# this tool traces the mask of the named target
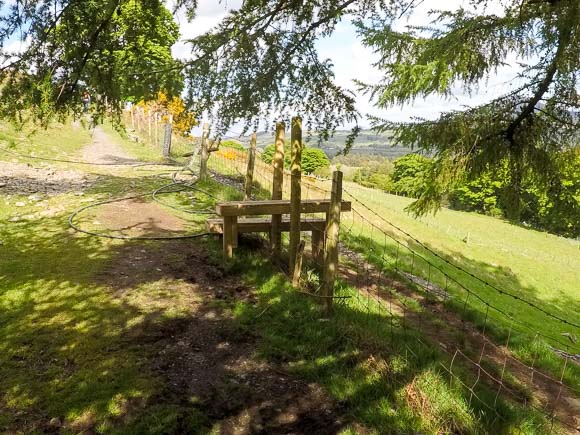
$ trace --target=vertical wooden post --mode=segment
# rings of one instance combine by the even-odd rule
[[[338,244],[342,195],[342,171],[334,171],[332,179],[331,201],[326,224],[326,236],[325,251],[322,292],[325,315],[329,315],[331,311],[333,300],[335,279],[338,268]]]
[[[168,158],[170,155],[171,146],[172,132],[172,124],[168,122],[165,126],[164,139],[164,141],[162,153],[164,157]]]
[[[292,284],[294,288],[300,288],[300,281],[302,266],[303,255],[305,244],[304,240],[301,240],[297,246],[296,257],[293,270],[293,277]]]
[[[315,262],[321,269],[324,263],[324,232],[316,229],[312,231],[312,255]]]
[[[155,112],[154,123],[154,132],[155,136],[154,141],[156,149],[159,145],[158,134],[158,114],[159,113]]]
[[[293,117],[291,128],[291,200],[290,223],[289,260],[289,270],[293,272],[297,251],[298,245],[300,241],[301,199],[301,167],[302,145],[302,121],[300,117]]]
[[[131,121],[132,129],[135,129],[134,112],[134,105],[131,105],[130,111],[131,117]]]
[[[199,178],[201,181],[205,181],[208,175],[207,170],[208,161],[210,153],[209,152],[208,135],[209,137],[209,124],[204,122],[203,126],[203,130],[201,140],[201,152],[200,171]]]
[[[275,152],[273,158],[273,175],[272,198],[274,200],[282,199],[284,164],[285,130],[285,124],[279,121],[276,125],[276,131]],[[270,238],[270,244],[272,252],[275,256],[279,256],[281,251],[281,215],[272,215],[272,228]]]
[[[247,200],[251,197],[251,193],[253,184],[253,180],[255,161],[255,157],[257,136],[256,133],[253,133],[250,140],[250,146],[248,154],[248,160],[246,176],[245,183],[245,195],[244,199]]]
[[[230,260],[233,256],[234,241],[234,237],[238,237],[237,236],[234,231],[236,224],[237,217],[233,216],[224,216],[223,235],[223,253],[224,261]]]
[[[150,144],[152,141],[152,137],[151,120],[151,114],[149,109],[147,112],[148,130],[148,140]]]

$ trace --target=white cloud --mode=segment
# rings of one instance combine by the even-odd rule
[[[201,0],[196,11],[196,18],[189,22],[184,11],[180,10],[175,17],[180,27],[181,38],[172,48],[173,56],[179,59],[187,59],[191,57],[189,44],[185,41],[192,39],[209,31],[220,23],[227,15],[232,10],[238,9],[242,5],[242,0],[223,0],[219,1],[213,0]]]

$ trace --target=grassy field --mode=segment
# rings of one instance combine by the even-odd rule
[[[268,432],[327,433],[512,433],[549,433],[551,423],[537,411],[501,397],[496,401],[495,390],[481,381],[474,390],[482,401],[473,400],[460,383],[474,384],[476,373],[457,362],[451,379],[441,367],[449,365],[449,355],[413,326],[399,328],[401,316],[386,316],[380,305],[360,294],[356,284],[343,279],[337,294],[347,297],[336,304],[333,318],[323,321],[317,301],[292,290],[285,275],[274,265],[258,240],[236,250],[236,260],[225,269],[221,264],[219,239],[199,239],[170,242],[117,240],[89,237],[72,231],[66,221],[72,211],[83,205],[116,197],[149,192],[170,182],[168,167],[110,168],[60,162],[42,162],[2,153],[0,160],[83,172],[92,180],[82,193],[62,189],[36,200],[24,195],[0,193],[0,432],[17,433],[228,433],[230,419]],[[193,216],[181,209],[190,207],[192,199],[203,209],[220,200],[240,198],[238,190],[212,181],[200,186],[207,194],[185,191],[163,196],[166,205],[154,204],[154,209],[169,222],[181,220],[175,233],[153,224],[144,231],[126,226],[123,234],[152,236],[203,231],[204,216]],[[91,140],[90,131],[68,125],[57,125],[28,137],[6,125],[0,128],[0,145],[25,154],[78,159],[84,146]],[[485,225],[475,226],[468,243],[431,245],[460,261],[470,258],[477,271],[492,260],[470,255],[469,247],[486,234]],[[157,151],[123,139],[107,126],[103,128],[130,154],[146,161],[158,161]],[[96,208],[80,215],[77,222],[87,230],[106,231],[110,223],[104,210]],[[409,232],[424,227],[425,243],[432,243],[427,236],[435,224],[417,223],[401,212],[402,202],[391,213],[409,221]],[[362,189],[360,193],[386,210],[392,205]],[[351,243],[373,243],[362,238],[367,229],[363,225]],[[462,227],[455,225],[447,233],[450,240],[461,235]],[[283,420],[277,410],[299,408]],[[578,302],[570,284],[568,308]],[[440,320],[428,317],[424,326],[436,328]],[[230,349],[232,359],[220,360],[215,356]],[[320,396],[308,393],[314,384],[323,388]],[[121,209],[120,218],[129,218],[131,207]],[[550,300],[559,296],[555,291],[544,303],[556,307]],[[152,206],[150,196],[137,205]],[[257,417],[252,412],[258,406],[264,407]],[[514,256],[526,242],[514,246]],[[43,216],[38,210],[54,210]],[[518,386],[506,377],[511,388]]]
[[[352,201],[356,212],[346,213],[342,216],[343,240],[351,248],[363,254],[366,260],[380,270],[393,275],[395,268],[437,285],[451,296],[446,303],[447,307],[473,323],[500,345],[509,344],[509,348],[523,363],[544,369],[556,379],[563,378],[565,383],[574,388],[580,384],[580,367],[575,363],[570,364],[551,350],[549,345],[575,355],[580,353],[580,344],[573,339],[579,335],[578,328],[554,318],[531,306],[528,302],[551,314],[574,324],[580,325],[580,242],[514,225],[499,219],[477,214],[443,209],[435,215],[416,218],[406,213],[405,209],[412,200],[363,187],[355,183],[344,182],[344,198]],[[216,169],[234,176],[243,174],[243,155],[239,160],[216,159],[213,164]],[[308,183],[327,191],[330,182],[310,180],[303,189],[303,196],[323,197],[329,194],[309,187]],[[257,181],[269,189],[271,185],[270,174],[267,169],[259,167],[256,176]],[[453,264],[460,266],[464,271],[454,268]]]
[[[571,353],[580,353],[580,344],[574,343],[562,334],[578,335],[578,329],[541,312],[523,301],[527,301],[554,315],[580,325],[580,242],[521,227],[492,217],[443,209],[436,215],[415,219],[403,211],[412,200],[378,192],[347,182],[346,191],[367,205],[385,220],[379,219],[371,213],[367,213],[368,219],[406,245],[482,299],[471,297],[466,303],[471,309],[470,318],[480,324],[485,321],[486,301],[515,320],[513,347],[518,355],[531,362],[535,338]],[[399,253],[399,268],[427,278],[456,296],[459,308],[463,308],[467,293],[462,287],[446,280],[443,274],[418,257],[413,258],[408,250],[402,249]],[[371,236],[372,229],[369,224],[351,216],[351,221],[345,217],[345,225],[352,226],[352,233],[367,252],[380,253],[388,264],[392,264],[397,256],[396,244],[392,239],[380,240]],[[488,332],[495,333],[500,343],[505,340],[511,320],[505,315],[491,308],[487,321]],[[572,386],[580,384],[580,371],[573,364],[565,375]],[[561,372],[561,358],[549,358],[546,352],[546,364],[556,376]],[[420,241],[421,245],[387,223],[392,223]],[[446,261],[458,265],[466,271],[480,278],[479,280],[449,265]],[[519,300],[497,290],[517,296]]]

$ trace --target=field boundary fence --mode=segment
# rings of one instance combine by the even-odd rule
[[[337,306],[348,302],[365,311],[370,318],[379,317],[380,321],[368,321],[378,329],[384,327],[387,337],[399,337],[395,330],[402,332],[404,346],[411,358],[421,358],[421,352],[434,346],[447,357],[439,364],[450,380],[465,390],[468,402],[477,401],[499,420],[507,418],[497,407],[498,401],[509,399],[512,403],[535,410],[545,416],[550,425],[547,431],[577,433],[578,427],[580,388],[577,382],[580,369],[580,346],[565,335],[546,333],[517,316],[496,305],[493,299],[472,288],[469,282],[475,280],[490,291],[537,312],[545,321],[554,322],[576,333],[580,332],[580,326],[573,321],[553,313],[548,309],[511,291],[505,290],[448,259],[375,211],[372,206],[361,200],[346,186],[343,190],[343,199],[352,202],[352,211],[342,215],[340,251],[341,263],[339,290],[336,299]],[[209,158],[209,167],[222,180],[224,176],[243,190],[248,155],[247,151],[231,148],[221,148]],[[254,198],[266,199],[272,190],[273,169],[257,155],[254,166]],[[330,181],[306,175],[302,179],[302,199],[330,199]],[[284,199],[290,196],[290,172],[285,170],[283,189]],[[320,258],[310,258],[311,268],[321,270]],[[305,285],[315,297],[318,289],[306,281]]]
[[[194,137],[185,137],[176,133],[172,123],[172,116],[161,108],[157,109],[137,105],[133,105],[123,111],[123,121],[128,131],[129,139],[146,144],[165,158],[169,159],[182,163],[188,162],[190,157],[199,153],[200,145],[200,138]]]

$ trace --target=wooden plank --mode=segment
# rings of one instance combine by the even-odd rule
[[[323,282],[321,292],[322,296],[324,296],[323,301],[324,311],[327,316],[331,314],[333,300],[335,280],[338,268],[338,245],[341,209],[340,205],[342,198],[342,171],[335,171],[333,174],[331,196],[331,205],[329,210],[326,228],[325,257],[323,275]]]
[[[230,260],[233,256],[233,222],[236,217],[224,216],[223,233],[223,256],[225,261]]]
[[[301,194],[301,169],[302,147],[302,121],[300,117],[292,117],[291,136],[291,208],[290,212],[291,220],[291,227],[289,241],[289,270],[294,272],[294,263],[297,257],[297,252],[300,241],[300,220],[301,216],[300,212]]]
[[[257,136],[256,133],[253,133],[250,140],[250,146],[248,156],[248,160],[246,176],[245,183],[245,200],[248,200],[251,196],[253,184],[254,169],[255,163],[255,157]]]
[[[217,203],[216,208],[216,214],[220,216],[243,216],[260,215],[289,214],[291,209],[290,204],[290,200],[268,200],[264,201],[234,201]],[[318,200],[312,199],[301,201],[300,208],[300,213],[326,213],[330,207],[330,200],[326,199],[320,199]],[[351,210],[351,202],[347,201],[342,201],[340,210],[344,212]]]
[[[303,255],[305,244],[304,240],[301,240],[298,245],[296,251],[296,257],[293,266],[294,266],[293,271],[293,277],[292,284],[294,288],[300,288],[300,281],[301,273],[302,269]]]
[[[238,233],[270,233],[272,224],[271,218],[252,218],[246,219],[242,218],[237,221],[237,229]],[[327,222],[322,218],[309,218],[302,218],[301,223],[303,232],[311,232],[321,234],[323,234]],[[224,225],[223,219],[219,218],[209,219],[206,222],[206,228],[208,232],[219,234],[222,234]],[[290,231],[290,220],[287,218],[283,218],[281,224],[280,229],[282,232],[286,232]],[[322,247],[322,241],[317,245]]]
[[[285,124],[279,121],[276,125],[276,132],[275,151],[272,162],[273,166],[272,200],[282,200],[284,164],[285,132]],[[271,249],[274,256],[279,256],[281,251],[281,232],[279,228],[281,220],[280,213],[272,213],[272,227],[270,241]]]

